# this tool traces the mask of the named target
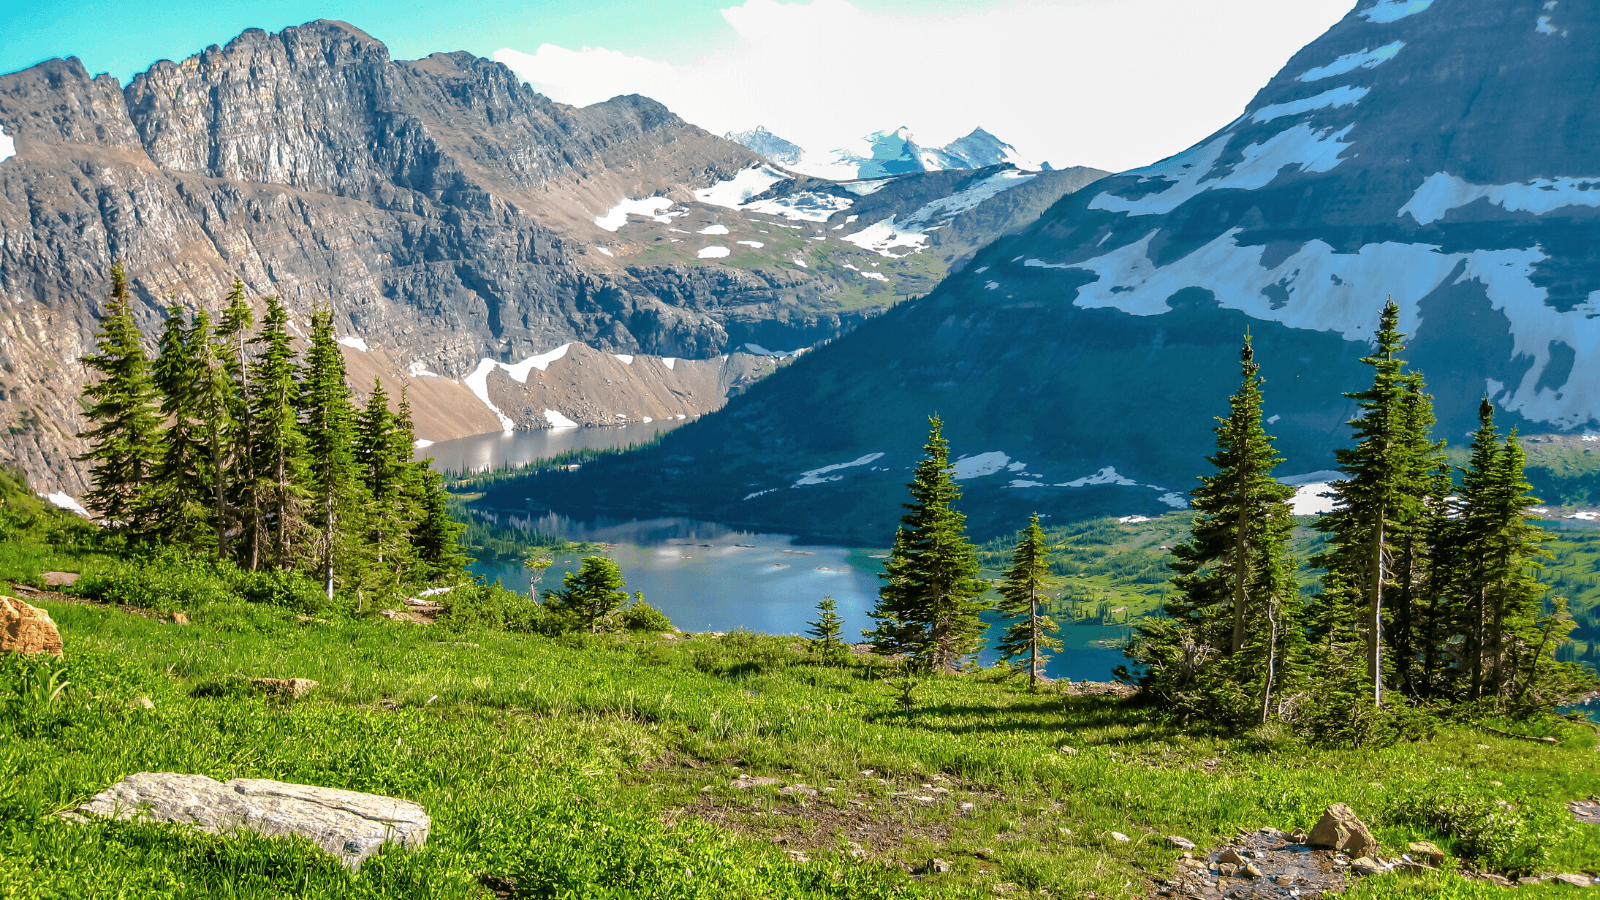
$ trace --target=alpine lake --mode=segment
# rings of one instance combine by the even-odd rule
[[[844,622],[844,639],[859,642],[861,631],[873,626],[868,612],[874,607],[888,549],[802,543],[790,535],[755,533],[710,522],[682,519],[622,520],[572,517],[553,512],[530,518],[502,514],[504,523],[573,541],[607,544],[606,555],[617,562],[631,591],[637,591],[685,632],[750,630],[775,634],[803,635],[817,615],[817,602],[831,595]],[[645,442],[682,423],[668,421],[611,426],[527,430],[479,435],[435,444],[418,450],[418,458],[432,457],[437,471],[478,472],[549,458],[571,450],[621,448]],[[1064,626],[1059,634],[1064,646],[1045,667],[1048,677],[1076,681],[1108,681],[1114,667],[1126,662],[1120,649],[1129,634],[1128,626]],[[560,588],[567,573],[576,571],[585,553],[554,554],[554,563],[534,585],[531,571],[505,561],[475,561],[470,571],[519,592]],[[1002,618],[987,613],[989,645],[977,661],[988,666],[998,660],[993,646],[1005,627]]]

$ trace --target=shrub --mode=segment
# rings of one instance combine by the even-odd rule
[[[1421,826],[1448,836],[1455,855],[1474,860],[1491,869],[1511,873],[1538,872],[1549,857],[1550,849],[1574,828],[1564,810],[1550,808],[1530,798],[1521,798],[1514,802],[1495,796],[1491,786],[1462,775],[1448,783],[1442,780],[1406,790],[1390,801],[1389,820]]]
[[[644,632],[668,632],[673,630],[674,626],[670,618],[658,609],[645,602],[641,597],[636,598],[635,602],[623,610],[618,616],[617,621],[625,630]]]
[[[546,608],[530,597],[507,590],[497,579],[492,585],[481,580],[477,583],[460,586],[439,597],[444,610],[439,620],[442,624],[458,627],[473,627],[523,633],[548,633],[556,629],[554,619]]]

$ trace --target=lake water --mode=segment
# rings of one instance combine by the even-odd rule
[[[744,531],[682,518],[635,521],[581,520],[553,513],[538,517],[507,519],[509,523],[572,540],[611,543],[615,549],[608,554],[620,566],[629,590],[642,591],[646,601],[662,610],[684,631],[729,631],[742,628],[774,634],[803,634],[816,616],[817,602],[831,595],[843,620],[845,640],[859,641],[861,631],[873,625],[868,613],[875,606],[885,550],[796,543],[793,537]],[[1083,626],[1062,628],[1065,649],[1046,667],[1049,677],[1100,681],[1109,680],[1112,668],[1126,661],[1118,648],[1126,638],[1126,628]],[[472,571],[520,592],[531,590],[531,573],[515,563],[485,562],[473,564]],[[565,574],[577,570],[583,554],[561,554],[536,587],[540,590],[560,588]],[[991,644],[1004,628],[996,619],[988,630]],[[990,665],[996,657],[992,647],[978,661]]]
[[[505,466],[517,466],[577,449],[603,449],[622,448],[651,441],[659,434],[691,421],[675,419],[645,423],[633,423],[615,426],[535,429],[490,433],[437,443],[416,450],[416,459],[433,458],[435,471],[467,473],[488,471]]]

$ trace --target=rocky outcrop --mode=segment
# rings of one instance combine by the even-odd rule
[[[1306,842],[1311,847],[1341,851],[1353,858],[1375,855],[1379,848],[1377,842],[1367,827],[1347,804],[1335,803],[1327,807],[1324,814],[1313,828]]]
[[[69,815],[79,819],[88,816],[188,825],[205,832],[224,835],[249,832],[271,837],[296,835],[303,836],[353,870],[388,843],[412,850],[424,845],[432,822],[422,807],[415,802],[344,790],[259,779],[234,779],[222,784],[205,776],[168,773],[141,773],[129,776],[78,807]]]
[[[460,381],[484,359],[513,362],[575,340],[611,352],[712,359],[728,350],[730,339],[765,337],[792,348],[838,335],[856,320],[827,310],[834,287],[804,271],[698,273],[699,260],[631,267],[597,250],[596,241],[613,239],[594,219],[624,198],[660,194],[691,203],[693,190],[726,180],[760,158],[683,121],[652,100],[631,95],[577,110],[532,92],[504,66],[460,52],[396,62],[380,42],[344,23],[320,21],[271,35],[257,29],[181,62],[159,62],[123,89],[108,75],[92,79],[76,59],[54,60],[0,78],[0,125],[17,149],[0,167],[0,456],[27,469],[37,489],[81,495],[79,392],[113,260],[126,260],[141,328],[153,336],[168,304],[217,306],[237,278],[256,298],[279,294],[301,324],[314,304],[332,305],[338,330],[388,354],[397,379],[417,368]]]
[[[64,647],[60,633],[47,611],[11,597],[0,596],[0,654],[12,652],[28,655],[47,653],[59,658],[64,656]]]

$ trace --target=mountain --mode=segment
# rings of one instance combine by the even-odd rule
[[[769,165],[758,154],[685,122],[651,99],[629,95],[581,109],[553,102],[524,85],[505,66],[461,52],[395,61],[381,42],[345,22],[320,21],[270,34],[255,28],[179,63],[161,61],[123,87],[109,75],[91,78],[77,59],[52,60],[0,78],[0,443],[0,458],[22,466],[41,490],[75,495],[84,488],[78,399],[114,259],[126,260],[141,327],[152,347],[169,305],[216,308],[237,278],[255,299],[278,294],[302,325],[315,304],[331,305],[357,390],[381,378],[392,395],[408,385],[421,439],[436,441],[499,428],[604,423],[706,414],[805,349],[838,337],[906,295],[929,291],[948,266],[929,254],[878,280],[862,277],[869,264],[888,260],[820,226],[727,203]],[[1027,223],[1000,215],[991,238]]]
[[[1028,161],[1013,147],[980,128],[942,147],[924,147],[918,144],[908,128],[902,128],[865,135],[855,146],[836,149],[826,154],[808,153],[790,142],[772,136],[763,129],[727,137],[796,172],[816,177],[837,180],[871,179],[910,173],[965,169],[981,169],[999,165],[1009,165],[1022,170],[1037,171],[1050,167]],[[763,147],[775,145],[769,139],[776,140],[785,158],[781,159],[768,153]]]
[[[1152,513],[1183,505],[1237,380],[1238,345],[1248,329],[1264,369],[1269,426],[1288,461],[1280,473],[1315,482],[1347,439],[1352,406],[1341,394],[1371,381],[1363,357],[1387,295],[1400,304],[1409,360],[1426,374],[1439,416],[1438,435],[1462,443],[1484,394],[1523,432],[1581,432],[1600,427],[1600,108],[1592,100],[1600,70],[1600,8],[1538,0],[1366,0],[1295,56],[1232,123],[1173,159],[1100,181],[1060,200],[1029,228],[986,247],[928,296],[889,312],[760,383],[718,413],[672,434],[658,449],[529,486],[530,502],[582,507],[667,513],[878,542],[890,533],[931,412],[943,415],[974,526],[991,534],[1016,528],[1033,509],[1055,516]]]
[[[746,147],[760,154],[770,161],[783,165],[790,165],[800,163],[804,155],[803,148],[775,135],[762,126],[757,126],[754,130],[738,133],[730,132],[724,135],[725,139]]]

